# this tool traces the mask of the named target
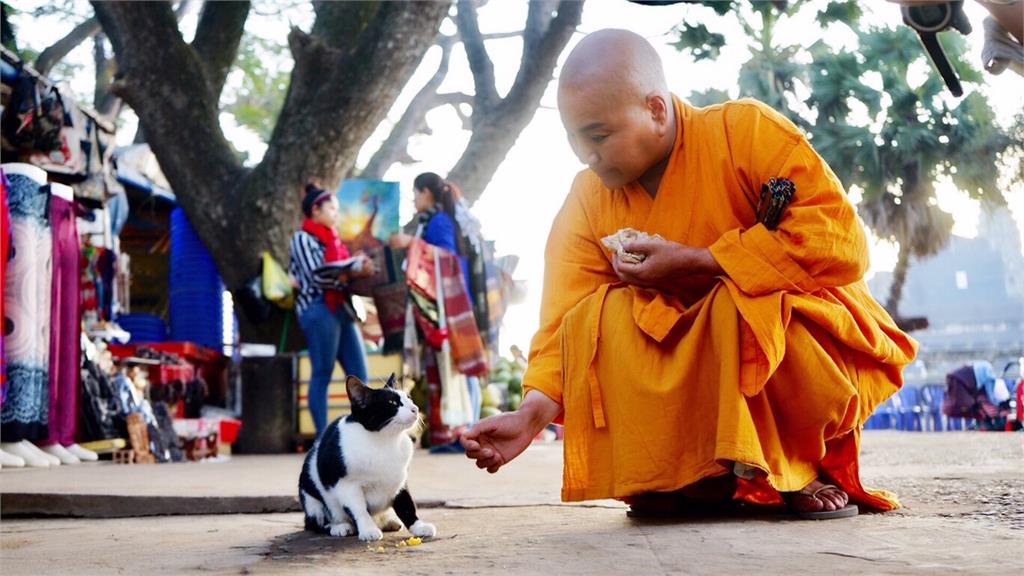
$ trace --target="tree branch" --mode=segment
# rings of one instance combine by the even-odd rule
[[[381,3],[376,1],[344,2],[325,0],[319,0],[314,3],[316,18],[311,34],[319,37],[326,43],[336,49],[346,52],[354,48],[361,35],[368,27],[380,9]]]
[[[360,146],[382,120],[407,79],[429,47],[448,8],[446,3],[424,2],[403,3],[386,2],[379,5],[372,20],[356,40],[338,49],[337,43],[325,43],[322,38],[339,38],[344,30],[351,30],[351,23],[339,19],[337,10],[351,10],[348,3],[331,3],[321,6],[321,12],[331,15],[328,24],[318,23],[313,28],[317,35],[307,35],[294,28],[289,39],[296,60],[288,93],[263,163],[270,167],[289,157],[296,172],[293,176],[297,185],[312,177],[317,177],[326,183],[332,183],[351,169]],[[333,25],[342,26],[341,30],[331,29]]]
[[[479,197],[523,129],[531,120],[552,77],[557,59],[580,22],[583,4],[575,0],[562,0],[558,5],[558,12],[541,35],[531,45],[524,41],[524,52],[516,79],[507,96],[493,108],[474,107],[472,136],[463,155],[448,175],[448,179],[458,183],[470,205]],[[534,11],[546,9],[531,4],[533,19],[529,24],[536,32],[544,15]]]
[[[206,78],[214,101],[218,101],[228,74],[237,55],[251,3],[247,1],[215,2],[207,1],[203,6],[195,36],[191,44],[203,63]]]
[[[557,8],[558,0],[535,0],[530,3],[526,25],[523,32],[524,45],[523,49],[524,59],[526,54],[530,53],[534,50],[548,28],[553,18]]]
[[[65,36],[41,52],[35,61],[34,66],[43,76],[47,75],[53,66],[83,42],[92,37],[100,31],[100,24],[96,18],[92,17],[80,23]]]
[[[178,29],[176,16],[169,3],[125,2],[97,2],[93,6],[104,30],[114,41],[118,70],[111,90],[131,106],[138,116],[148,142],[186,213],[197,230],[209,230],[204,240],[208,240],[213,231],[226,232],[237,207],[226,199],[242,177],[243,169],[220,128],[216,103],[211,96],[199,57],[184,41]],[[209,196],[203,195],[212,189],[218,192]]]
[[[456,23],[463,42],[473,76],[478,109],[488,109],[496,104],[500,99],[497,92],[494,73],[494,66],[487,52],[479,27],[476,3],[472,0],[459,0],[456,18]]]
[[[541,38],[534,43],[532,49],[527,50],[529,45],[525,44],[520,67],[516,79],[503,104],[513,107],[527,105],[534,110],[552,76],[553,71],[559,56],[581,20],[583,2],[575,0],[561,0],[558,4],[558,12]],[[535,5],[531,4],[531,13]]]
[[[107,38],[102,32],[93,37],[94,45],[93,51],[95,70],[94,106],[97,112],[112,121],[119,113],[121,106],[121,100],[109,90],[116,70],[115,61],[107,56],[105,44]]]
[[[436,43],[442,50],[440,62],[434,74],[413,98],[385,141],[372,157],[360,175],[362,178],[381,179],[390,166],[402,158],[410,158],[407,148],[409,138],[422,130],[426,113],[441,104],[434,103],[438,89],[447,75],[452,47],[455,40],[455,36],[441,36]]]

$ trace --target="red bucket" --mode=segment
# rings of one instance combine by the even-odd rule
[[[220,419],[219,434],[220,442],[224,444],[232,444],[236,441],[242,422],[236,419]]]

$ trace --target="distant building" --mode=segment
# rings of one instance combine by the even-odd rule
[[[946,371],[970,359],[986,359],[992,361],[997,371],[1001,371],[1006,363],[1024,354],[1024,261],[1018,229],[1008,210],[1002,209],[990,214],[982,213],[978,237],[973,239],[954,236],[944,250],[932,257],[911,262],[899,309],[903,316],[923,316],[929,318],[929,329],[911,333],[922,344],[919,356],[927,370],[926,375],[919,365],[906,373],[908,380],[942,381]],[[893,275],[889,272],[879,273],[868,282],[872,294],[884,304]]]

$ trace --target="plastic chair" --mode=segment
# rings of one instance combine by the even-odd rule
[[[924,410],[920,391],[917,387],[909,386],[903,386],[897,394],[898,404],[897,429],[905,431],[923,431],[923,414]]]
[[[865,424],[865,428],[872,429],[886,430],[894,427],[894,422],[897,412],[895,403],[897,400],[894,395],[884,402],[878,405],[873,413]]]
[[[941,408],[945,395],[945,387],[941,384],[927,384],[921,388],[921,394],[924,408],[925,408],[923,416],[924,422],[930,431],[945,431],[944,418]]]

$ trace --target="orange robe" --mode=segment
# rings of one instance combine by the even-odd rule
[[[533,340],[524,385],[560,402],[565,427],[563,501],[625,497],[643,492],[675,490],[706,477],[731,472],[736,462],[755,468],[754,480],[742,481],[736,497],[767,504],[780,502],[778,491],[796,491],[819,476],[847,490],[853,502],[882,510],[899,506],[893,494],[863,488],[858,473],[859,429],[875,407],[902,386],[901,368],[913,359],[917,344],[900,330],[868,291],[862,278],[869,264],[864,230],[838,179],[790,121],[760,102],[745,100],[700,109],[675,99],[677,138],[661,183],[653,200],[637,182],[609,191],[589,169],[578,175],[549,235],[540,328]],[[610,253],[599,240],[627,226],[680,243],[709,248],[726,275],[694,279],[674,294],[622,284],[613,272]],[[755,221],[760,188],[771,176],[792,179],[797,189],[776,230],[770,230]]]

